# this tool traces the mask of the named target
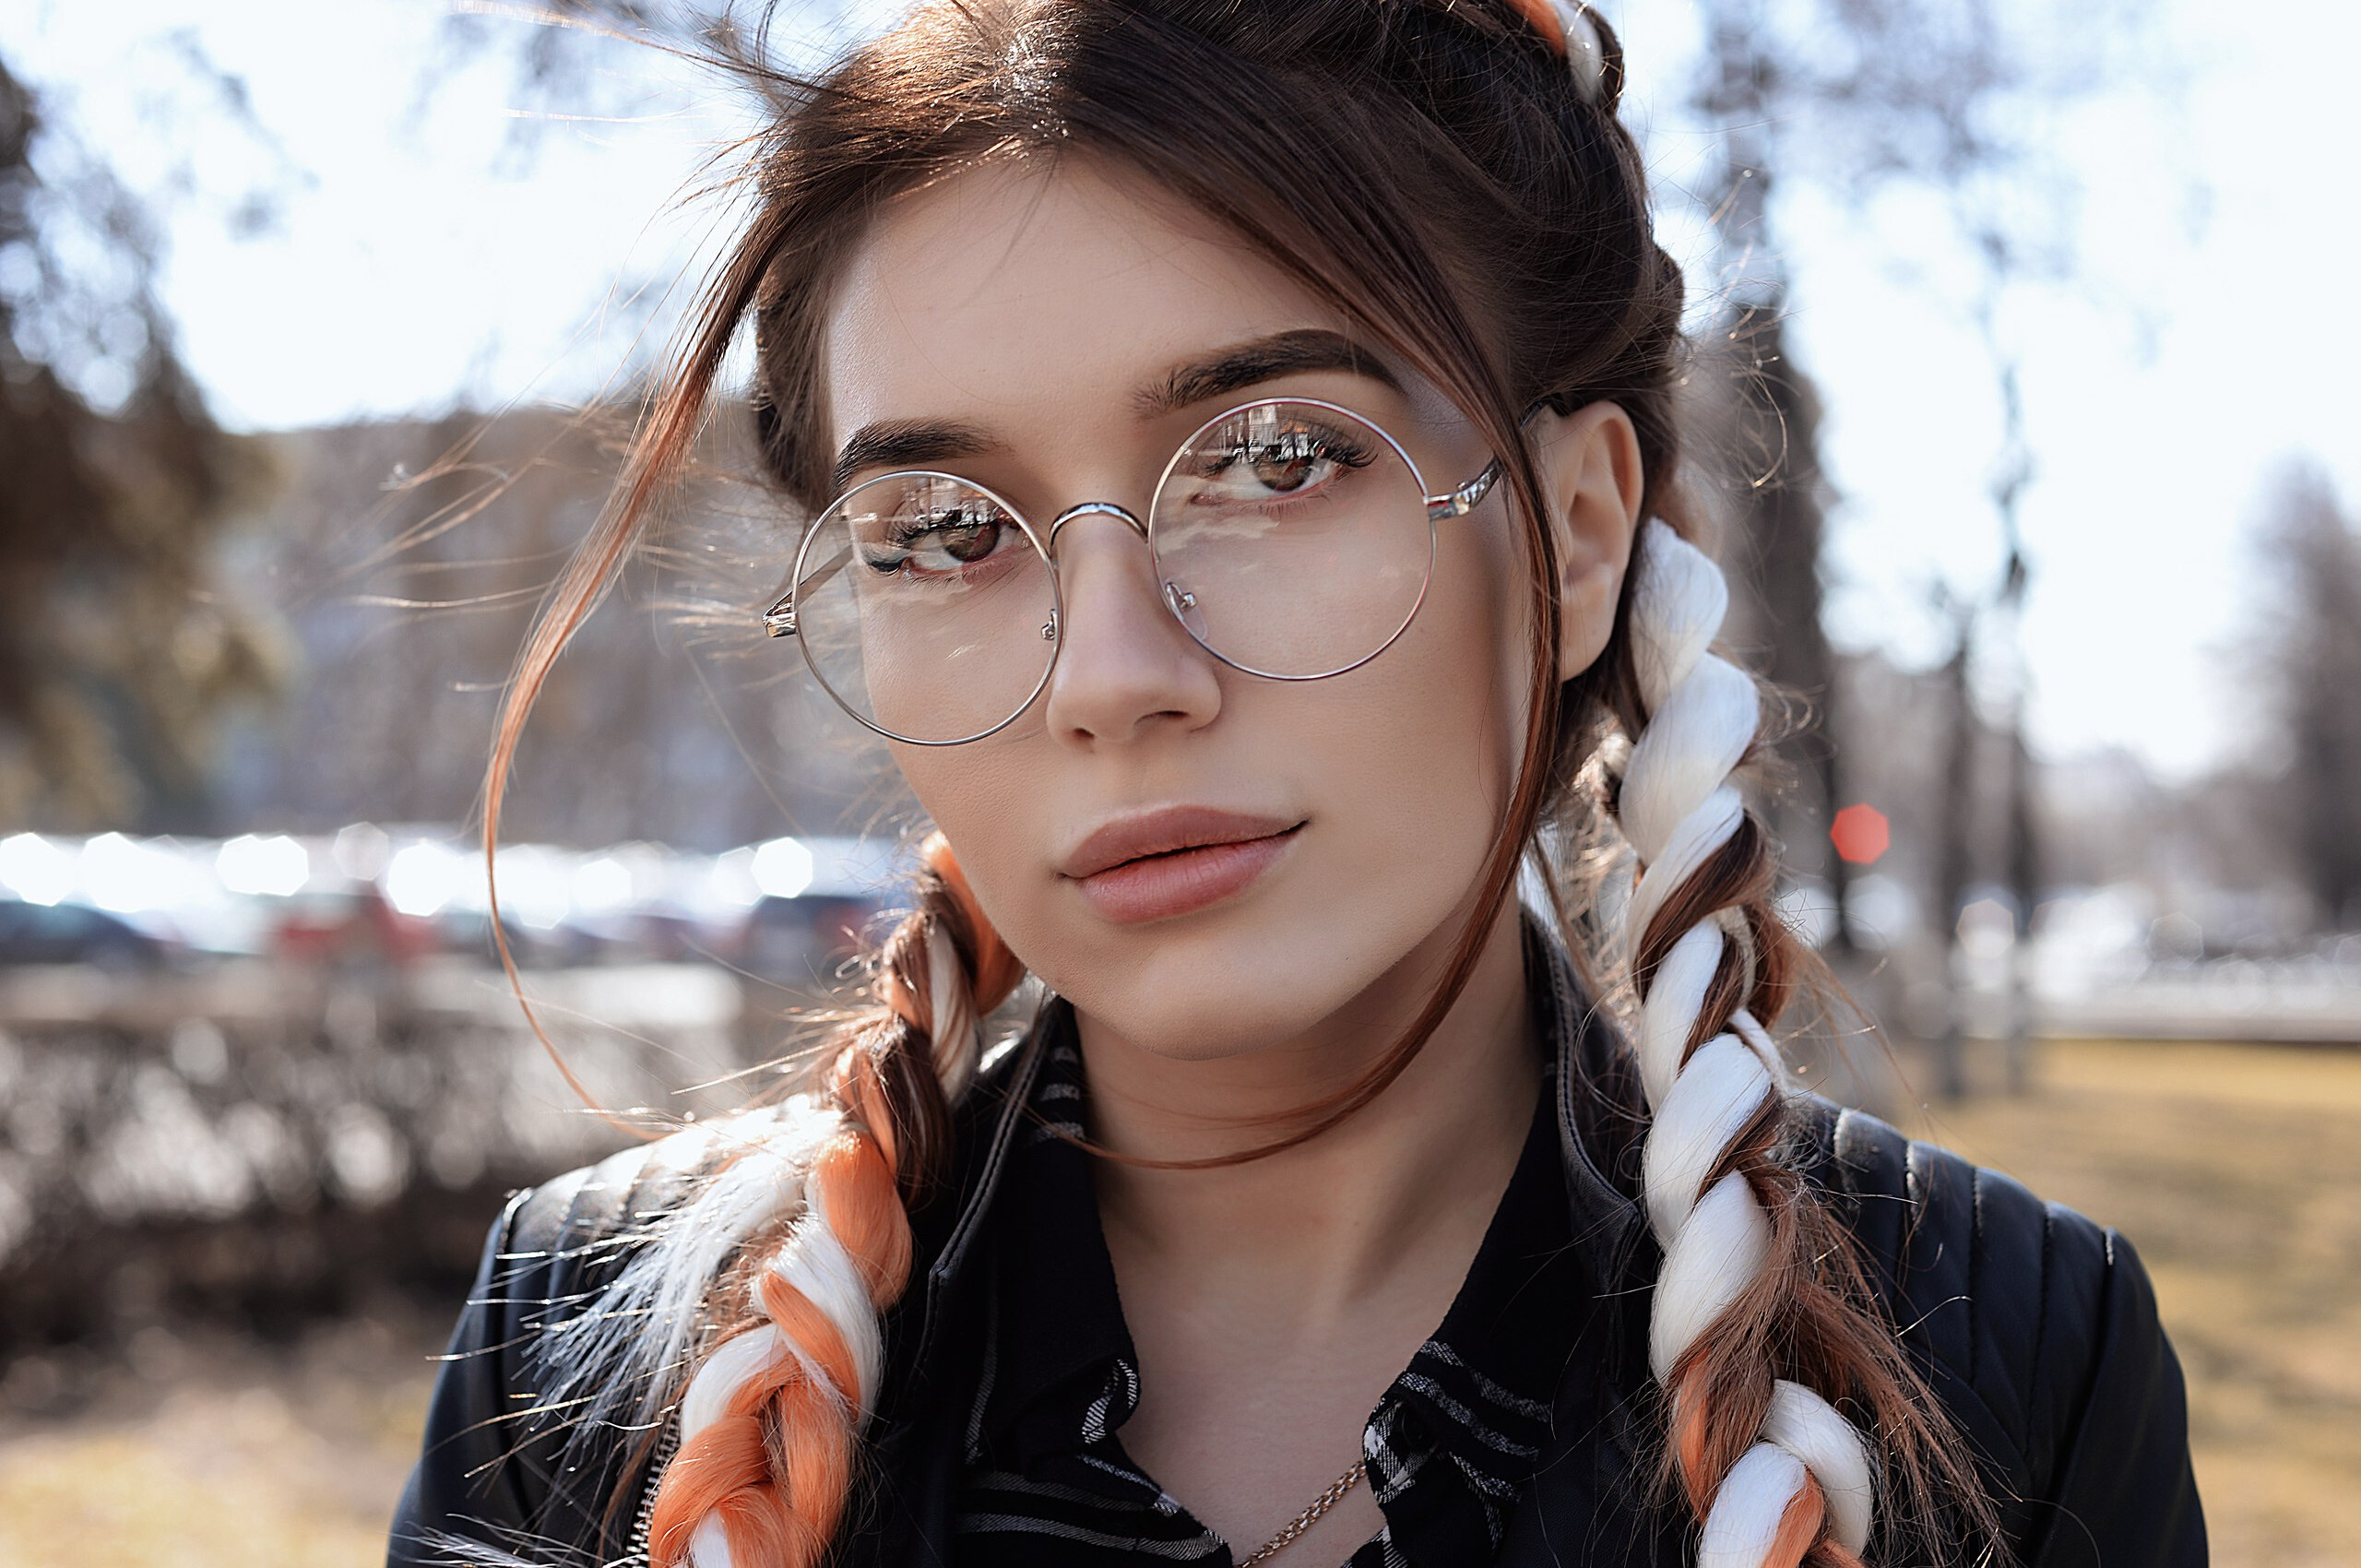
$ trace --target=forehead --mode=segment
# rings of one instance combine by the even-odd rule
[[[896,201],[882,212],[845,274],[828,317],[825,346],[833,437],[878,420],[955,417],[1005,430],[1041,416],[1128,417],[1137,390],[1208,345],[1302,327],[1345,327],[1308,290],[1240,239],[1137,176],[1072,159],[1014,161],[972,170]]]

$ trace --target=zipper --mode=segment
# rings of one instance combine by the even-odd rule
[[[624,1555],[614,1568],[650,1568],[650,1532],[657,1494],[664,1471],[679,1447],[680,1436],[677,1412],[670,1418],[648,1463],[646,1484]]]

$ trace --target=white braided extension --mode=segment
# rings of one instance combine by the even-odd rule
[[[798,1360],[811,1383],[836,1395],[857,1435],[872,1411],[884,1368],[882,1325],[859,1266],[832,1226],[824,1203],[803,1180],[814,1152],[846,1123],[842,1111],[811,1111],[825,1124],[818,1136],[807,1125],[786,1150],[756,1150],[723,1172],[679,1218],[644,1261],[653,1275],[679,1291],[664,1304],[680,1315],[654,1325],[655,1334],[677,1336],[684,1348],[704,1289],[730,1251],[763,1228],[792,1218],[784,1238],[750,1277],[747,1300],[759,1314],[765,1310],[760,1282],[774,1276],[798,1290],[835,1325],[853,1357],[858,1386],[839,1389],[779,1324],[767,1320],[719,1345],[701,1363],[679,1402],[680,1438],[683,1443],[727,1413],[737,1395],[789,1356]],[[931,1060],[947,1099],[955,1105],[971,1081],[981,1055],[982,1037],[967,971],[939,920],[928,931]],[[694,1531],[686,1561],[694,1568],[735,1568],[718,1516],[707,1515]]]
[[[1643,1157],[1647,1214],[1665,1254],[1650,1327],[1651,1370],[1665,1384],[1690,1347],[1752,1284],[1765,1265],[1772,1234],[1769,1216],[1740,1173],[1704,1186],[1736,1137],[1786,1086],[1775,1046],[1757,1021],[1741,1009],[1729,1029],[1682,1057],[1726,948],[1735,941],[1745,973],[1753,969],[1752,943],[1735,909],[1702,919],[1671,945],[1641,1004],[1637,1046],[1643,1090],[1654,1113]],[[1626,940],[1634,949],[1667,897],[1735,836],[1744,804],[1728,778],[1755,736],[1760,705],[1751,677],[1708,650],[1727,610],[1727,588],[1715,564],[1658,520],[1645,525],[1631,621],[1638,683],[1647,719],[1631,747],[1619,801],[1621,827],[1643,867],[1626,910]],[[1874,1491],[1869,1457],[1862,1436],[1818,1392],[1781,1379],[1757,1441],[1730,1469],[1709,1508],[1700,1554],[1701,1568],[1759,1568],[1809,1471],[1825,1494],[1833,1539],[1857,1556],[1869,1542]]]
[[[1598,104],[1604,90],[1605,53],[1599,32],[1587,6],[1577,0],[1548,0],[1563,37],[1564,51],[1576,92],[1585,103]]]
[[[691,1353],[706,1293],[730,1255],[752,1235],[801,1208],[803,1174],[816,1152],[842,1127],[841,1116],[800,1094],[780,1106],[759,1108],[700,1123],[658,1144],[647,1157],[651,1164],[684,1174],[717,1166],[712,1176],[695,1183],[692,1199],[653,1219],[647,1244],[636,1249],[592,1310],[564,1320],[532,1341],[531,1352],[548,1371],[552,1407],[564,1409],[586,1430],[611,1421],[638,1427],[658,1420],[671,1396],[675,1372]]]
[[[931,924],[928,932],[929,985],[931,1016],[931,1039],[933,1063],[947,1103],[957,1105],[972,1079],[982,1055],[981,1021],[975,1016],[971,988],[954,943],[939,920]]]

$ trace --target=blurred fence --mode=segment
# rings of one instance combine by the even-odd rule
[[[632,1134],[581,1107],[530,1035],[500,972],[478,961],[437,958],[366,980],[258,958],[172,976],[109,974],[91,967],[20,967],[0,974],[0,1346],[105,1336],[164,1315],[224,1315],[264,1327],[338,1308],[375,1287],[442,1283],[471,1265],[486,1222],[505,1191],[622,1146]],[[749,1016],[750,986],[712,965],[646,964],[536,973],[528,984],[555,1042],[600,1104],[676,1117],[748,1092],[742,1083],[682,1095],[678,1086],[714,1085],[770,1052],[776,1025]]]
[[[2039,1022],[2043,1033],[2058,1038],[2233,1041],[2361,1047],[2361,963],[2327,955],[2279,959],[2219,958],[2211,961],[2152,965],[2134,978],[2045,995],[2040,1002]]]

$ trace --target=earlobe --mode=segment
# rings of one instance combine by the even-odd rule
[[[1557,585],[1560,608],[1559,671],[1560,681],[1572,680],[1596,662],[1607,647],[1631,554],[1646,482],[1636,431],[1628,413],[1618,404],[1601,399],[1564,415],[1545,409],[1529,427],[1557,556]]]

